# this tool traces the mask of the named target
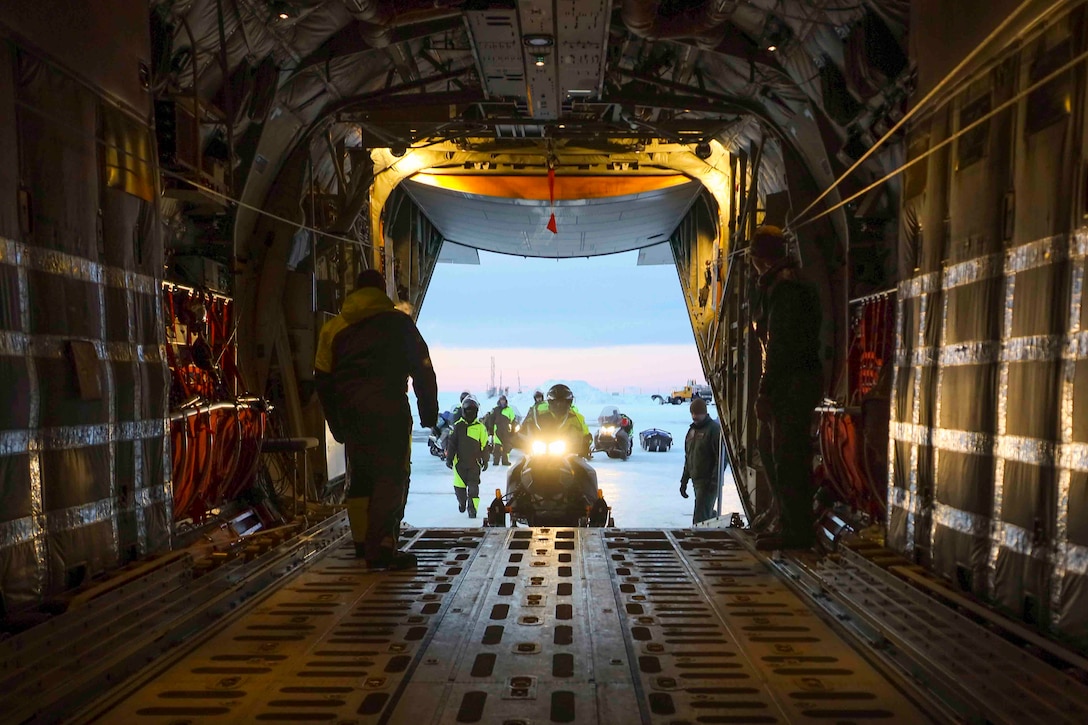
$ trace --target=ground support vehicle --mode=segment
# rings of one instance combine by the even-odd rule
[[[682,388],[673,391],[668,395],[664,396],[655,394],[651,398],[661,404],[668,404],[678,405],[684,403],[688,403],[695,397],[700,397],[709,403],[713,401],[713,394],[709,385],[699,385],[693,380],[689,380],[687,384]]]

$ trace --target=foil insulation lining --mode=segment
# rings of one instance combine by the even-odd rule
[[[0,431],[0,455],[16,455],[35,451],[72,449],[105,444],[112,440],[118,442],[158,438],[164,436],[164,421],[157,419],[119,423],[112,427],[105,425],[75,426],[40,430],[39,436],[31,436],[28,431]],[[102,522],[112,510],[100,501],[44,513],[36,507],[32,516],[0,523],[0,549],[26,542],[42,533],[56,534],[78,526]],[[138,489],[135,493],[138,501],[151,495],[148,505],[161,502],[164,486]],[[94,516],[88,514],[87,509],[96,512]]]
[[[935,428],[898,422],[890,423],[893,440],[913,445],[932,446],[945,451],[976,455],[994,455],[1008,460],[1040,466],[1058,465],[1075,472],[1088,472],[1088,443],[1057,444],[1047,440],[1016,436],[997,436],[987,433]]]
[[[165,499],[163,503],[165,510],[165,521],[174,522],[173,509],[172,452],[171,447],[170,424],[164,417],[162,424],[162,447],[161,474],[163,478]],[[154,306],[155,322],[155,330],[166,330],[164,307],[162,303],[162,291],[165,285],[161,284],[155,291],[157,302]],[[170,373],[165,352],[165,340],[159,347],[160,354],[159,370],[164,380],[169,379]],[[169,385],[163,385],[156,410],[169,411]]]
[[[120,553],[120,533],[118,516],[114,513],[118,488],[117,475],[117,447],[115,438],[111,435],[117,424],[117,400],[114,367],[111,363],[104,365],[104,384],[102,393],[107,399],[107,417],[109,429],[107,436],[107,454],[108,468],[110,533],[114,559],[119,561]],[[96,354],[101,358],[105,345],[107,318],[106,287],[100,283],[97,285],[99,318],[103,326],[101,349],[96,345]],[[133,309],[129,306],[126,317],[131,319]],[[49,530],[50,523],[47,516],[47,530]],[[87,524],[76,524],[80,526]]]
[[[938,523],[938,515],[943,505],[940,501],[941,473],[940,463],[941,447],[933,445],[930,450],[931,480],[931,494],[929,499],[933,505],[933,511],[927,522],[928,526],[928,549],[932,560],[936,562]],[[937,381],[933,393],[934,403],[933,426],[939,426],[942,420],[942,407],[945,369],[938,365],[935,369]],[[946,293],[940,296],[940,317],[938,333],[938,349],[944,349],[947,344],[948,314],[950,295]],[[947,282],[947,268],[942,276],[942,282]]]
[[[1088,227],[1069,235],[1062,234],[1031,242],[1001,253],[991,254],[901,282],[898,288],[894,390],[898,390],[898,376],[907,368],[914,368],[914,397],[910,423],[897,420],[896,407],[892,401],[889,460],[898,457],[896,442],[909,443],[911,458],[906,488],[896,477],[894,465],[889,470],[888,504],[907,513],[906,551],[913,550],[915,543],[915,517],[925,508],[918,491],[919,446],[971,454],[991,454],[996,458],[993,518],[933,502],[933,523],[973,536],[991,538],[990,573],[992,578],[999,548],[1035,557],[1042,556],[1045,548],[1029,531],[1001,521],[1005,461],[1016,461],[1038,466],[1056,466],[1059,470],[1057,539],[1051,555],[1055,560],[1053,575],[1059,578],[1068,573],[1088,573],[1088,548],[1068,542],[1070,473],[1088,471],[1088,443],[1072,442],[1072,386],[1075,362],[1088,358],[1088,332],[1080,329],[1085,270],[1083,264],[1073,265],[1068,334],[1011,337],[1016,274],[1069,259],[1082,261],[1088,258]],[[942,366],[999,364],[997,435],[920,426],[921,369],[932,365]],[[931,293],[1001,276],[1006,278],[1004,301],[1003,339],[974,341],[934,347],[923,344]],[[1008,408],[1007,392],[1009,363],[1062,361],[1061,442],[1006,435]],[[904,307],[913,298],[922,298],[915,331],[916,346],[905,348]],[[942,304],[941,336],[947,324],[946,306]],[[1060,588],[1051,587],[1056,597]]]
[[[26,445],[30,501],[32,537],[36,580],[34,590],[35,596],[42,596],[46,589],[48,574],[48,564],[45,540],[42,534],[44,524],[44,500],[41,467],[40,443],[30,434],[38,429],[40,418],[40,392],[35,359],[29,350],[29,339],[26,350],[22,356],[25,361],[28,384],[28,427]],[[26,266],[27,246],[0,239],[0,260],[16,265],[20,315],[20,326],[24,335],[29,336],[31,328],[29,280]]]
[[[921,509],[921,501],[919,497],[919,447],[917,443],[910,445],[907,487],[912,508],[906,510],[905,535],[907,551],[914,551],[917,541],[917,516]],[[921,408],[921,389],[922,369],[919,364],[913,367],[911,425],[918,428],[920,422]],[[926,320],[929,298],[927,294],[921,298],[919,304],[918,327],[913,348],[926,348],[925,341]],[[939,276],[935,274],[932,278],[934,291],[939,280]]]
[[[889,514],[895,509],[903,510],[906,516],[911,516],[914,509],[914,502],[908,489],[899,486],[896,478],[898,450],[895,435],[888,435],[887,509]],[[890,408],[889,415],[890,426],[895,426],[898,422],[898,402],[900,378],[902,364],[899,359],[899,354],[903,349],[903,333],[905,300],[897,294],[896,305],[895,332],[895,347],[896,355],[893,367],[892,392],[889,401]],[[908,548],[907,542],[901,542],[904,548]]]
[[[986,573],[987,590],[993,598],[997,600],[998,590],[998,561],[1000,557],[1003,542],[1005,495],[1005,464],[1010,460],[994,451],[993,464],[993,497],[990,509],[993,522],[993,528],[987,560]],[[1001,340],[1009,340],[1013,332],[1013,308],[1016,303],[1016,273],[1012,268],[1013,252],[1006,255],[1005,276],[1005,293],[1002,308]],[[997,438],[1001,439],[1009,429],[1009,361],[1003,359],[998,366],[998,401]],[[1022,258],[1030,255],[1018,255]]]
[[[142,440],[136,440],[133,445],[133,476],[132,489],[134,493],[134,503],[137,526],[137,551],[139,556],[145,555],[148,551],[147,521],[145,507],[139,504],[140,495],[144,492],[143,467],[143,453],[144,445]],[[143,375],[135,374],[133,382],[133,409],[137,418],[143,414],[143,406],[142,402],[143,392]],[[137,346],[136,335],[135,314],[128,314],[126,322],[126,334],[128,346]],[[130,288],[126,293],[126,302],[130,311],[135,311],[137,302],[134,293]]]
[[[121,513],[136,513],[148,507],[165,502],[166,489],[165,484],[143,488],[135,492],[132,504],[128,506],[120,506],[116,498],[109,498],[65,508],[46,512],[43,517],[44,523],[40,524],[31,516],[0,523],[0,549],[30,541],[44,531],[49,534],[60,533],[87,526],[115,521]]]
[[[106,521],[112,522],[114,552],[119,550],[118,514],[125,510],[116,499],[116,442],[152,438],[165,439],[167,431],[164,419],[117,422],[115,385],[111,364],[104,365],[105,389],[109,407],[109,423],[102,425],[81,425],[40,429],[41,396],[36,359],[63,359],[67,343],[80,338],[32,334],[28,271],[43,272],[98,285],[99,289],[98,315],[105,320],[105,287],[124,289],[129,297],[128,342],[87,341],[93,344],[98,358],[103,362],[148,363],[166,367],[163,345],[142,345],[135,343],[134,293],[153,294],[158,300],[162,287],[161,280],[135,272],[111,267],[75,255],[37,247],[0,237],[0,263],[13,266],[17,273],[20,331],[0,331],[0,355],[25,359],[28,383],[28,429],[0,432],[0,456],[27,455],[31,515],[0,523],[0,549],[30,542],[34,544],[36,576],[35,595],[44,595],[48,573],[46,536]],[[110,498],[48,512],[44,511],[41,453],[46,450],[70,449],[109,444]],[[143,508],[161,503],[169,508],[170,485],[168,481],[162,485],[137,489],[133,503],[140,521]],[[137,375],[137,411],[142,412],[139,402],[141,376]],[[161,305],[155,305],[156,322],[162,326]],[[169,474],[168,448],[164,454],[164,471]],[[140,536],[146,541],[146,526],[140,522]]]
[[[109,342],[73,336],[65,337],[54,335],[30,334],[14,331],[0,331],[0,356],[21,357],[32,353],[35,358],[64,359],[66,344],[77,340],[89,342],[93,345],[100,360],[121,363],[147,363],[158,364],[163,362],[163,351],[159,345],[144,345],[131,342]]]
[[[906,494],[905,502],[909,503],[909,507],[904,509],[905,515],[904,547],[907,552],[913,552],[916,545],[917,527],[917,516],[923,507],[919,495],[919,444],[912,441],[909,453],[909,464],[907,470]],[[912,369],[912,400],[911,421],[908,425],[914,428],[920,428],[920,410],[922,369],[921,365],[914,365]],[[919,305],[918,326],[913,349],[926,348],[925,341],[926,318],[929,298],[927,294],[921,297]],[[933,289],[927,289],[927,292],[935,290],[939,277],[935,273],[917,279],[922,280],[933,279]],[[919,287],[928,287],[928,282],[920,282]],[[892,423],[892,431],[899,424]],[[902,343],[905,335],[896,342]],[[890,445],[894,447],[894,436]]]
[[[1085,268],[1088,264],[1088,230],[1080,229],[1073,234],[1070,246],[1071,263],[1067,337],[1060,384],[1060,445],[1053,556],[1051,564],[1050,597],[1050,612],[1059,614],[1065,610],[1063,606],[1065,576],[1070,573],[1088,577],[1088,548],[1069,542],[1070,495],[1074,471],[1088,471],[1088,443],[1074,442],[1074,389],[1077,361],[1088,358],[1088,331],[1080,329],[1084,300]]]

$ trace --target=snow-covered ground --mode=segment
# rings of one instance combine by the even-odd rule
[[[679,481],[683,467],[683,440],[691,420],[687,405],[660,405],[650,399],[651,392],[640,395],[612,395],[578,381],[551,381],[539,388],[544,391],[554,382],[566,382],[575,393],[575,404],[585,417],[592,433],[596,431],[598,414],[606,404],[616,406],[633,420],[636,439],[633,455],[626,461],[609,459],[603,454],[595,454],[591,463],[597,472],[599,484],[613,510],[616,526],[636,528],[678,528],[690,526],[694,497],[690,486],[688,500],[679,495]],[[429,454],[426,440],[428,431],[419,428],[413,435],[411,486],[404,521],[414,527],[445,527],[482,526],[482,518],[471,520],[458,511],[452,485],[453,475],[440,459]],[[648,428],[668,430],[673,435],[673,446],[668,452],[654,453],[645,451],[637,444],[637,433]],[[481,509],[492,500],[496,488],[504,488],[508,467],[490,467],[482,473]],[[727,473],[722,508],[725,514],[742,510],[738,495]],[[527,388],[520,394],[511,391],[509,402],[522,416],[531,406],[533,389]],[[460,391],[440,393],[441,410],[450,410],[456,405]],[[481,391],[472,391],[481,403],[482,413],[495,406],[495,398],[486,398]],[[511,457],[512,463],[521,457],[516,450]],[[716,409],[711,404],[710,414],[717,418]]]

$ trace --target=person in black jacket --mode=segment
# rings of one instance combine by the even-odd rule
[[[465,390],[460,393],[459,398],[459,403],[452,409],[450,420],[452,425],[462,418],[462,406],[465,399],[472,395],[469,391]],[[443,460],[448,456],[448,447],[449,439],[447,435],[445,443],[445,448],[443,454]]]
[[[493,465],[510,466],[509,453],[512,447],[514,432],[517,422],[517,416],[513,408],[509,406],[506,395],[500,395],[496,405],[486,416],[485,423],[489,433],[493,440],[492,449],[494,458]]]
[[[447,446],[446,466],[454,471],[454,488],[460,513],[468,509],[468,518],[475,519],[479,505],[479,488],[481,480],[481,470],[487,470],[491,448],[487,441],[488,435],[486,427],[482,421],[478,419],[479,404],[472,396],[466,396],[461,403],[461,416],[456,422],[448,439]]]
[[[750,261],[758,277],[761,301],[759,333],[765,347],[765,365],[756,403],[756,414],[760,424],[761,457],[779,506],[781,533],[768,533],[757,538],[756,545],[759,549],[810,548],[815,542],[815,523],[813,511],[811,417],[821,395],[822,369],[819,357],[819,338],[821,323],[820,301],[815,291],[798,279],[796,262],[789,254],[782,232],[777,227],[763,226],[756,231],[749,250]]]
[[[357,558],[364,558],[370,568],[406,569],[416,567],[415,555],[398,550],[400,528],[409,485],[412,417],[406,393],[408,377],[412,378],[422,427],[434,427],[438,413],[437,383],[427,346],[410,316],[394,308],[392,300],[384,293],[385,280],[377,270],[366,270],[357,277],[355,290],[346,298],[340,315],[326,323],[321,330],[315,362],[315,383],[333,438],[345,444],[350,471],[347,508]]]
[[[690,479],[696,496],[693,514],[693,524],[713,518],[718,498],[719,486],[719,457],[721,437],[720,425],[708,415],[706,403],[701,397],[694,397],[689,408],[693,422],[690,426],[685,439],[685,461],[681,480],[680,493],[683,498],[688,498],[687,486]]]

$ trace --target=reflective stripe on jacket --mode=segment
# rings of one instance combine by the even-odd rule
[[[454,425],[447,443],[447,457],[452,456],[455,475],[454,486],[463,487],[468,483],[480,483],[480,463],[487,458],[487,430],[483,423],[478,419],[470,423],[461,417]]]

